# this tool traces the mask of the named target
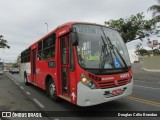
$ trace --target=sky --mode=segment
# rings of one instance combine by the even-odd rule
[[[147,12],[148,8],[153,4],[157,4],[156,0],[0,0],[0,35],[3,35],[8,42],[10,49],[0,49],[0,58],[5,62],[15,62],[18,55],[25,49],[33,43],[42,37],[47,33],[47,27],[46,22],[48,25],[48,31],[52,31],[54,29],[58,26],[66,22],[75,21],[86,22],[90,22],[104,25],[104,22],[113,19],[125,18],[138,13],[143,12],[147,20],[152,18],[151,12]],[[133,52],[134,44],[130,44]]]

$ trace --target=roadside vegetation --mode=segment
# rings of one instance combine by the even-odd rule
[[[152,12],[152,19],[149,20],[145,19],[145,15],[142,13],[137,13],[136,15],[132,15],[128,17],[124,18],[119,18],[118,20],[114,20],[112,19],[108,21],[105,22],[105,24],[106,26],[114,29],[118,31],[121,35],[125,43],[130,42],[134,40],[139,40],[143,41],[144,38],[148,38],[153,35],[157,35],[157,37],[159,33],[160,35],[160,25],[157,25],[157,23],[160,23],[160,0],[156,0],[158,4],[152,5],[145,11]],[[160,43],[159,43],[155,46],[151,47],[151,50],[147,50],[143,48],[141,43],[138,43],[135,47],[135,54],[139,56],[140,59],[140,56],[155,56],[160,55]],[[154,42],[148,39],[148,43],[150,42]]]
[[[7,40],[4,39],[3,35],[0,35],[0,48],[10,48],[10,46],[8,46],[8,44]]]

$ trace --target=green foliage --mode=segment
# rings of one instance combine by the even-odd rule
[[[13,63],[12,68],[17,68],[18,66],[18,64],[17,63]]]
[[[149,7],[148,11],[151,11],[152,13],[153,19],[151,20],[152,24],[156,26],[156,23],[160,22],[160,0],[157,0],[158,5],[157,3],[157,5],[153,5],[150,7]],[[158,31],[153,31],[153,33],[158,34]]]
[[[159,49],[155,49],[151,52],[153,52],[153,55],[157,56],[155,55],[160,55],[160,50]]]
[[[142,43],[138,43],[135,47],[136,51],[139,51],[137,50],[142,49]]]
[[[160,16],[160,15],[158,15],[160,12],[160,0],[157,0],[158,4],[157,5],[153,5],[150,7],[149,7],[148,11],[152,11],[153,18],[154,17],[158,16],[156,15]]]
[[[160,50],[159,49],[147,50],[143,48],[140,49],[136,51],[138,52],[140,56],[146,56],[144,55],[150,56],[151,54],[155,56],[159,55],[158,56],[160,55]]]
[[[141,56],[148,55],[149,55],[149,51],[143,48],[141,49],[138,50],[138,51]]]
[[[160,22],[160,16],[157,16],[155,17],[151,20],[152,25],[153,24],[154,25],[159,22]]]
[[[108,27],[115,29],[120,32],[121,35],[125,43],[129,42],[133,40],[139,39],[142,40],[142,38],[147,37],[148,37],[150,32],[151,32],[153,28],[152,29],[153,22],[150,20],[144,20],[145,15],[144,17],[143,13],[139,13],[135,15],[131,15],[129,18],[123,19],[125,18],[121,18],[117,20],[111,20],[107,22],[105,22],[105,25]]]
[[[17,63],[21,61],[21,55],[20,53],[17,57],[16,63],[17,61]]]
[[[3,37],[4,36],[0,35],[0,48],[9,48],[11,47],[6,44],[8,43],[7,40],[3,39]]]

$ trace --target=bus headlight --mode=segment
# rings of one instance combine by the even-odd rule
[[[95,83],[84,75],[83,73],[81,76],[81,83],[87,86],[92,89],[96,89],[97,87]]]

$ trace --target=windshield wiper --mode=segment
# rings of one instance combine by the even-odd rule
[[[105,42],[102,36],[101,36],[102,42],[103,42],[102,48],[101,48],[100,62],[99,62],[99,68],[102,68],[103,69],[104,68],[104,55],[103,54],[106,53],[104,51],[106,46],[105,44]],[[103,58],[102,58],[103,57]],[[102,60],[101,60],[102,59]]]
[[[99,67],[102,69],[104,69],[105,64],[107,55],[106,56],[106,51],[108,55],[110,54],[107,48],[107,44],[105,42],[103,37],[101,35],[101,37],[103,44],[102,46],[100,58],[102,58],[102,60],[100,59]],[[109,57],[109,59],[110,59],[110,58]]]
[[[126,68],[127,66],[127,65],[123,57],[120,53],[116,46],[112,44],[110,39],[107,35],[107,38],[109,42],[110,45],[109,46],[112,50],[116,50],[116,51],[123,62]],[[115,51],[114,54],[116,55]],[[105,37],[106,37],[106,36],[105,35]]]

